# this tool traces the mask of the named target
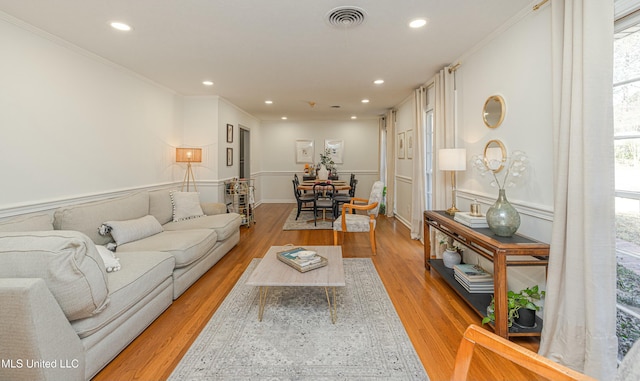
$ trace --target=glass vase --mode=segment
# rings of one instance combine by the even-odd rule
[[[490,207],[486,213],[486,219],[490,230],[496,235],[504,237],[511,237],[516,232],[520,225],[520,216],[518,212],[509,202],[506,197],[504,189],[499,189],[499,196],[495,203]]]

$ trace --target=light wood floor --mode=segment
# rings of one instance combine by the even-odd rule
[[[330,245],[334,242],[331,230],[282,231],[282,226],[294,204],[264,204],[255,209],[256,224],[249,228],[241,227],[241,242],[179,298],[147,329],[96,376],[93,380],[162,380],[167,378],[254,257],[260,259],[270,246],[291,243],[299,245]],[[480,319],[446,284],[435,272],[426,273],[423,262],[423,246],[419,241],[411,240],[409,229],[395,219],[379,216],[376,234],[378,253],[372,259],[392,301],[431,380],[450,380],[457,348],[465,328],[471,323],[480,324]],[[532,380],[536,377],[525,370],[494,358],[479,350],[472,361],[470,380]],[[343,257],[371,257],[368,234],[352,233],[346,235],[343,244]],[[514,341],[536,352],[539,344],[538,338],[523,338]]]

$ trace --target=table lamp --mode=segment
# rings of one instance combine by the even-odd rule
[[[194,190],[197,191],[197,188],[194,175],[193,174],[191,163],[200,163],[202,160],[202,148],[176,148],[176,162],[180,163],[187,162],[187,170],[184,177],[181,189],[182,192],[186,183],[188,193],[190,186],[190,182],[193,182]]]
[[[446,214],[453,215],[459,211],[456,207],[455,203],[456,195],[455,171],[461,171],[466,170],[466,149],[462,148],[451,148],[447,149],[439,149],[439,169],[445,171],[451,171],[452,197],[452,206],[446,210]]]

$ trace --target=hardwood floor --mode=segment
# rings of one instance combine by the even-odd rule
[[[333,245],[333,232],[328,230],[283,231],[282,226],[294,204],[264,204],[255,209],[256,224],[250,228],[242,227],[240,243],[192,286],[133,342],[96,376],[93,380],[162,380],[167,378],[251,261],[262,256],[270,246],[292,243],[298,245]],[[395,219],[379,216],[376,230],[377,256],[371,256],[368,234],[351,233],[346,235],[342,246],[344,257],[371,257],[406,330],[431,380],[449,380],[452,373],[456,352],[464,330],[471,323],[480,324],[480,319],[446,284],[435,272],[426,273],[423,262],[423,246],[419,241],[411,240],[409,229]],[[510,363],[489,356],[481,350],[477,350],[471,365],[470,380],[536,380],[535,375]],[[513,341],[536,352],[540,341],[536,338],[521,338]]]

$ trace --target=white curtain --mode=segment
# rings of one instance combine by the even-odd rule
[[[544,315],[544,326],[539,354],[601,380],[611,380],[615,378],[617,345],[615,333],[616,323],[616,278],[614,216],[614,190],[612,94],[613,1],[553,0],[551,4],[552,24],[554,171],[554,216]]]
[[[413,166],[412,199],[411,222],[411,239],[422,240],[423,236],[423,213],[425,209],[425,191],[424,186],[425,182],[424,171],[424,157],[425,153],[424,140],[424,130],[426,99],[426,87],[421,87],[415,90],[415,121],[413,143]]]

